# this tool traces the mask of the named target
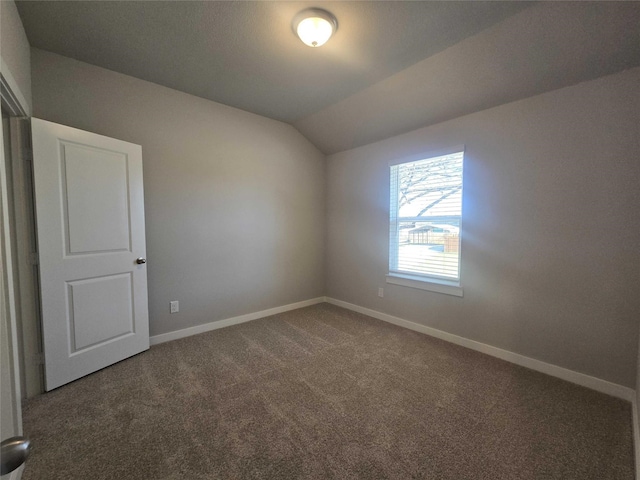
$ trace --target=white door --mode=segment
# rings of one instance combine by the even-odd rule
[[[50,390],[148,349],[149,342],[146,265],[142,263],[146,255],[143,200],[142,154],[140,146],[46,121],[32,118],[32,132],[36,217],[40,270],[43,338],[46,390]]]

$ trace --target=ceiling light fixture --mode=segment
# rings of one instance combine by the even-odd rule
[[[316,8],[310,8],[302,11],[294,17],[292,27],[304,44],[313,47],[318,47],[326,43],[336,30],[338,26],[336,18],[328,11]]]

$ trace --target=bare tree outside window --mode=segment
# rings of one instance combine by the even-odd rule
[[[463,151],[452,154],[391,166],[390,239],[390,272],[406,273],[428,277],[459,280],[460,250],[460,232],[462,200]]]
[[[436,210],[435,207],[454,195],[460,195],[462,190],[462,163],[461,154],[453,154],[429,160],[408,163],[399,165],[398,176],[399,180],[398,191],[399,189],[398,207],[402,216],[420,217],[427,213],[432,214],[429,210]],[[446,213],[451,214],[453,203],[449,202],[446,206]],[[406,206],[413,206],[416,208],[402,208]],[[456,200],[456,204],[461,203]]]

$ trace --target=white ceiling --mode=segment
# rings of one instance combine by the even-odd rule
[[[419,127],[640,64],[640,2],[571,2],[567,3],[493,2],[408,1],[286,2],[274,1],[186,2],[17,1],[30,45],[258,114],[293,124],[326,154],[341,151]],[[298,11],[315,5],[329,10],[339,19],[338,33],[324,46],[314,50],[302,44],[292,32],[291,20]]]

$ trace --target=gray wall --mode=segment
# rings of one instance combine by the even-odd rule
[[[324,294],[324,156],[290,125],[262,117],[44,51],[32,49],[34,116],[143,145],[150,322],[151,335],[158,334],[317,297]],[[180,300],[180,314],[169,315],[169,300]]]
[[[640,67],[470,115],[327,157],[327,294],[331,297],[399,317],[623,385],[635,388],[638,333],[640,269],[640,188],[640,129]],[[462,272],[464,299],[385,283],[388,266],[388,161],[462,144],[466,144],[463,227]],[[385,298],[377,298],[377,287],[385,287]]]
[[[30,48],[24,29],[15,4],[13,0],[1,0],[0,5],[0,55],[2,59],[3,74],[7,77],[7,72],[12,82],[11,87],[19,98],[23,108],[30,113],[32,100],[31,89]]]
[[[318,296],[324,294],[634,388],[636,375],[639,301],[640,220],[634,207],[640,203],[638,162],[640,107],[637,92],[638,68],[460,118],[329,157],[325,167],[322,155],[290,126],[36,49],[32,51],[35,116],[141,144],[144,156],[151,332],[157,334]],[[387,272],[388,190],[388,161],[459,144],[467,145],[462,279],[466,293],[463,299],[383,283]],[[168,300],[181,300],[181,314],[168,315]],[[377,298],[377,287],[385,287],[385,298]]]

